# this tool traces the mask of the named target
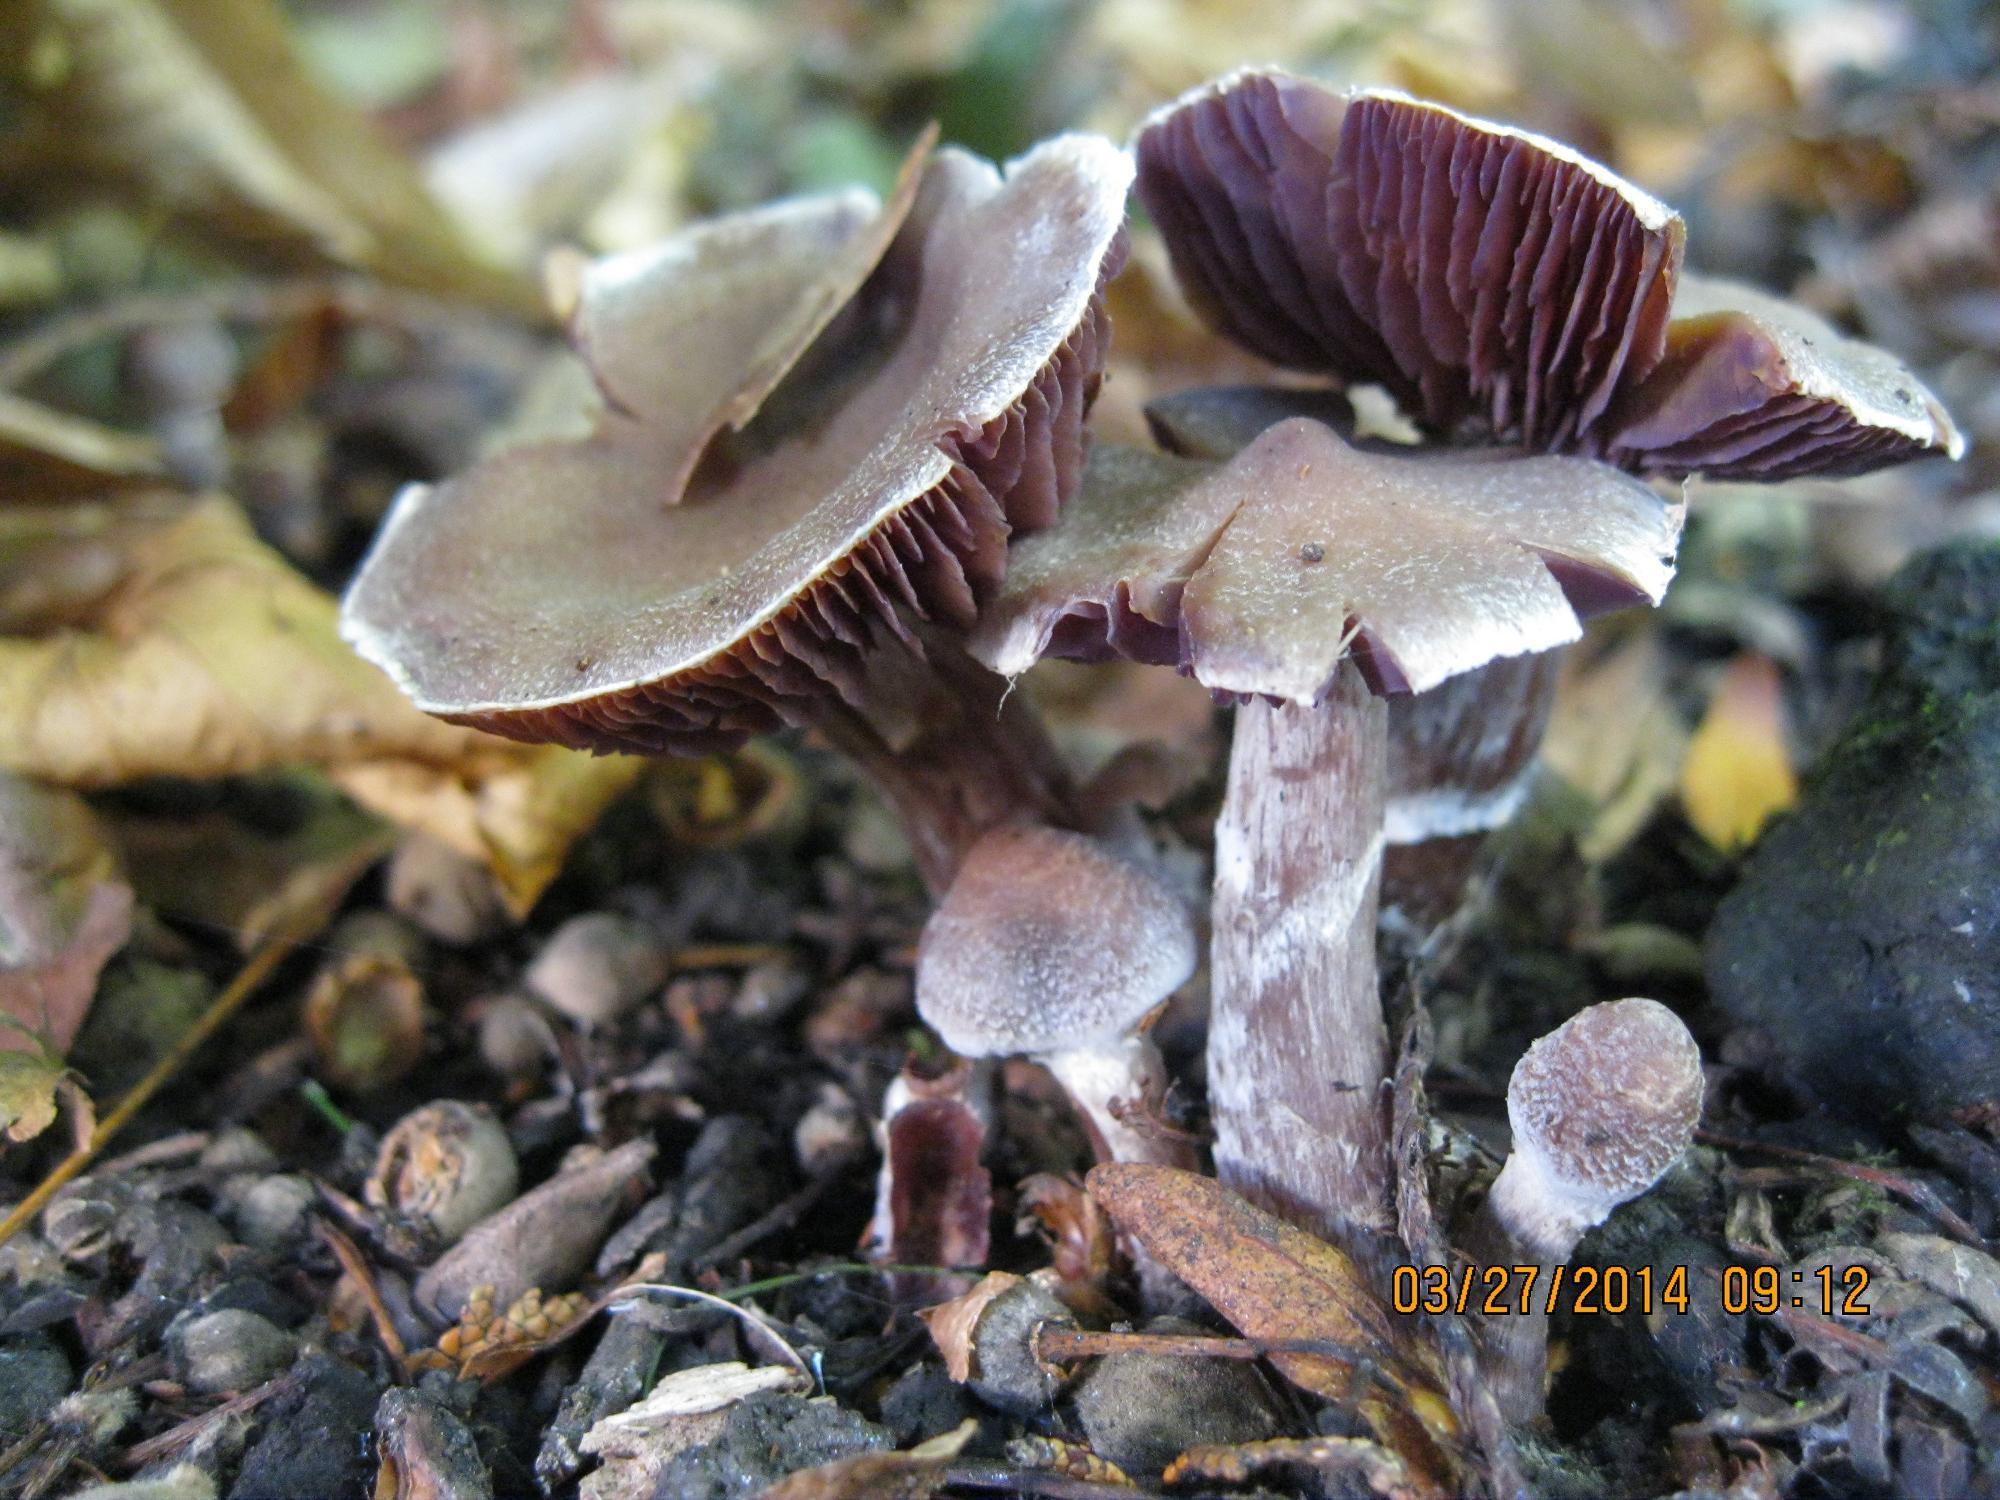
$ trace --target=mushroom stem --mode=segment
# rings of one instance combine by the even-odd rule
[[[816,704],[799,718],[855,763],[895,813],[908,838],[918,870],[933,898],[943,898],[967,850],[995,826],[1017,822],[1072,826],[1076,821],[1068,776],[1034,709],[1000,676],[977,664],[957,643],[933,632],[925,636],[921,702],[881,705]],[[867,689],[886,698],[890,692],[871,682]]]
[[[1421,933],[1453,914],[1487,835],[1507,823],[1525,799],[1553,707],[1565,648],[1501,658],[1423,693],[1398,697],[1389,702],[1390,763],[1382,905],[1385,923],[1401,922]]]
[[[1158,1164],[1193,1170],[1198,1162],[1190,1141],[1160,1129],[1148,1130],[1131,1122],[1160,1119],[1166,1084],[1165,1068],[1157,1046],[1144,1034],[1128,1034],[1109,1044],[1037,1054],[1034,1059],[1053,1075],[1087,1123],[1096,1160]]]
[[[1481,1369],[1504,1418],[1513,1425],[1531,1422],[1542,1414],[1547,1381],[1548,1289],[1556,1272],[1566,1265],[1589,1222],[1550,1212],[1547,1175],[1534,1159],[1518,1153],[1509,1157],[1466,1231],[1463,1249],[1474,1264],[1483,1267],[1537,1267],[1525,1304],[1513,1302],[1505,1315],[1485,1318],[1480,1326]],[[1509,1280],[1509,1289],[1520,1286],[1519,1280]]]
[[[1232,1189],[1321,1234],[1387,1229],[1393,1220],[1386,1094],[1390,1048],[1377,983],[1375,932],[1383,837],[1387,712],[1349,660],[1320,705],[1278,705],[1255,699],[1238,708],[1225,801],[1217,827],[1208,1066],[1218,1174]]]

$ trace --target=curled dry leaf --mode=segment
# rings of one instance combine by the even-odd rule
[[[1939,402],[1893,359],[1840,337],[1812,315],[1750,290],[1680,277],[1685,225],[1666,205],[1559,142],[1384,90],[1343,94],[1278,70],[1246,70],[1195,91],[1151,117],[1136,139],[1140,195],[1161,226],[1179,276],[1199,309],[1230,338],[1283,365],[1386,386],[1420,425],[1443,435],[1469,430],[1542,451],[1580,452],[1648,472],[1774,479],[1805,472],[1856,473],[1937,450],[1957,456],[1963,442]]]
[[[1727,853],[1753,844],[1766,822],[1798,801],[1799,784],[1786,742],[1786,716],[1782,684],[1776,665],[1765,657],[1745,653],[1730,663],[1718,682],[1707,711],[1688,744],[1680,775],[1680,795],[1690,823],[1711,845]]]
[[[1087,1184],[1117,1225],[1249,1337],[1276,1340],[1325,1340],[1329,1353],[1275,1352],[1271,1361],[1289,1380],[1325,1398],[1351,1404],[1412,1471],[1413,1480],[1445,1488],[1457,1428],[1444,1394],[1438,1360],[1415,1320],[1394,1316],[1347,1253],[1249,1204],[1208,1178],[1170,1168],[1141,1164],[1105,1164],[1092,1169]]]
[[[466,296],[531,318],[542,314],[541,300],[531,281],[480,260],[425,188],[415,169],[361,114],[322,88],[293,51],[282,11],[269,0],[22,0],[0,17],[0,61],[25,104],[26,158],[130,194],[197,227],[300,262],[358,267],[427,290]]]
[[[1225,464],[1214,465],[1135,450],[1101,449],[1093,454],[1083,491],[1052,530],[1017,544],[1006,584],[973,637],[973,650],[994,669],[1016,675],[1042,654],[1093,656],[1110,652],[1184,667],[1211,689],[1316,702],[1349,649],[1380,691],[1420,691],[1501,656],[1548,649],[1580,636],[1579,613],[1664,593],[1682,510],[1604,465],[1562,457],[1389,455],[1352,448],[1324,423],[1295,416],[1276,423]]]
[[[883,1454],[861,1454],[791,1474],[765,1490],[760,1500],[927,1500],[946,1482],[946,1468],[979,1431],[979,1419],[970,1417],[955,1428],[902,1451]]]
[[[351,796],[494,867],[516,911],[524,910],[554,874],[569,843],[639,772],[636,763],[524,749],[441,723],[414,710],[380,673],[356,657],[337,637],[335,603],[254,536],[240,511],[222,499],[208,499],[149,523],[116,530],[123,568],[78,625],[35,638],[0,641],[0,766],[72,786],[99,787],[152,776],[213,778],[299,761],[333,767]]]

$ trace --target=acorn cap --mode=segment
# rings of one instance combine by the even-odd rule
[[[970,1057],[1015,1053],[1038,1055],[1111,1044],[1128,1034],[1193,973],[1197,960],[1194,924],[1181,899],[1160,879],[1083,835],[1038,826],[1000,828],[984,837],[967,856],[948,893],[924,929],[915,972],[918,1011],[954,1052]]]
[[[1542,1179],[1570,1200],[1585,1223],[1597,1223],[1614,1207],[1644,1192],[1680,1159],[1690,1145],[1702,1108],[1703,1079],[1699,1049],[1680,1018],[1655,1000],[1633,998],[1590,1006],[1532,1045],[1513,1070],[1506,1095],[1515,1153],[1532,1158]]]
[[[1678,216],[1649,194],[1559,142],[1382,89],[1341,94],[1280,70],[1248,69],[1196,90],[1150,117],[1136,137],[1140,196],[1162,229],[1177,275],[1197,308],[1225,335],[1283,366],[1384,385],[1418,424],[1449,436],[1469,429],[1537,450],[1583,452],[1651,472],[1768,479],[1809,472],[1851,473],[1962,445],[1938,402],[1888,356],[1810,329],[1811,315],[1759,295],[1718,294],[1679,274],[1686,229]]]
[[[1295,416],[1270,427],[1233,458],[1219,466],[1124,448],[1095,451],[1082,493],[1054,528],[1015,546],[1006,587],[983,616],[970,646],[990,667],[1012,676],[1046,653],[1088,658],[1112,654],[1178,666],[1217,692],[1316,702],[1349,652],[1377,692],[1422,691],[1500,657],[1548,649],[1578,638],[1581,618],[1603,609],[1660,598],[1669,580],[1683,512],[1637,481],[1588,459],[1496,453],[1368,452],[1349,445],[1323,423]]]
[[[343,605],[343,633],[429,712],[515,737],[604,749],[703,748],[776,726],[781,706],[857,682],[860,653],[884,632],[906,632],[899,610],[967,624],[1002,572],[1008,531],[1047,525],[1075,485],[1083,458],[1082,419],[1098,381],[1107,333],[1099,292],[1120,263],[1129,160],[1107,141],[1059,136],[1001,170],[955,149],[928,158],[904,219],[858,293],[832,306],[884,232],[846,195],[693,230],[622,273],[585,277],[575,323],[611,404],[592,437],[504,451],[443,484],[405,489]],[[688,380],[657,366],[721,374]]]

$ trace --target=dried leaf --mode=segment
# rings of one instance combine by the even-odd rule
[[[946,1481],[945,1469],[979,1431],[979,1419],[970,1417],[956,1428],[901,1452],[857,1455],[796,1472],[764,1490],[761,1500],[928,1500]]]
[[[57,1114],[57,1092],[68,1073],[59,1056],[45,1049],[23,1050],[19,1043],[34,1040],[15,1033],[10,1025],[0,1023],[0,1044],[10,1048],[0,1052],[0,1128],[10,1140],[18,1142],[32,1139],[54,1122]],[[0,1017],[0,1022],[10,1022],[12,1017]]]
[[[2000,1337],[2000,1260],[1982,1251],[1934,1235],[1894,1232],[1881,1235],[1877,1245],[1905,1274],[1942,1295],[1964,1304],[1996,1335]]]
[[[1682,511],[1603,464],[1562,457],[1389,455],[1352,448],[1324,423],[1293,417],[1271,427],[1228,462],[1217,467],[1128,449],[1095,451],[1083,491],[1054,528],[1016,545],[1005,585],[972,637],[972,650],[996,670],[1016,675],[1042,654],[1122,654],[1183,665],[1211,689],[1315,702],[1350,649],[1381,691],[1419,691],[1502,656],[1550,648],[1578,638],[1580,612],[1661,596],[1669,577]]]
[[[1330,1353],[1274,1352],[1272,1362],[1288,1379],[1320,1396],[1354,1404],[1384,1441],[1419,1473],[1440,1478],[1456,1426],[1445,1398],[1437,1360],[1413,1320],[1397,1318],[1369,1286],[1357,1264],[1345,1252],[1248,1204],[1208,1178],[1170,1168],[1139,1164],[1103,1164],[1090,1171],[1088,1186],[1123,1232],[1133,1237],[1165,1267],[1201,1294],[1248,1337],[1278,1341],[1326,1341]]]
[[[1715,848],[1731,853],[1752,844],[1767,821],[1796,803],[1800,786],[1786,745],[1786,719],[1781,679],[1774,663],[1762,656],[1747,653],[1734,659],[1722,673],[1705,715],[1690,741],[1680,775],[1680,795],[1690,823]]]
[[[47,1054],[60,1074],[60,1063],[87,1014],[102,966],[128,941],[133,913],[133,890],[122,878],[98,820],[78,796],[0,773],[0,1018],[14,1024],[0,1027],[0,1048]],[[16,1064],[16,1088],[40,1087],[28,1083]]]
[[[954,1298],[918,1312],[943,1357],[949,1378],[962,1384],[973,1379],[976,1351],[975,1332],[981,1317],[992,1301],[1025,1279],[1015,1273],[995,1271],[988,1273],[971,1289]]]
[[[11,7],[0,25],[0,63],[28,102],[27,127],[37,160],[133,192],[198,226],[292,258],[359,267],[422,289],[465,295],[533,318],[543,313],[533,282],[478,260],[411,165],[362,115],[326,91],[298,61],[280,9],[268,0],[26,0]]]
[[[355,656],[336,634],[336,604],[254,536],[239,510],[223,500],[211,499],[111,534],[121,551],[123,568],[80,624],[33,639],[0,639],[0,766],[76,787],[104,786],[151,776],[211,778],[299,762],[333,766],[351,796],[494,867],[516,912],[524,912],[559,867],[568,845],[639,772],[638,764],[521,747],[434,720],[414,709],[385,677]]]

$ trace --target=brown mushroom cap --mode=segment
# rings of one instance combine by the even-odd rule
[[[1500,657],[1547,649],[1577,638],[1583,613],[1662,596],[1682,514],[1640,482],[1589,460],[1549,456],[1371,453],[1350,446],[1323,423],[1295,416],[1270,427],[1227,463],[1213,465],[1151,453],[1103,448],[1093,454],[1084,490],[1056,527],[1015,547],[1009,577],[970,641],[975,654],[1001,673],[1016,674],[1044,654],[1126,656],[1181,666],[1216,691],[1313,703],[1350,650],[1378,692],[1420,691]]]
[[[1123,205],[1131,170],[1123,152],[1092,136],[1060,136],[1001,170],[954,149],[929,158],[903,223],[858,295],[826,316],[883,232],[846,196],[696,230],[640,267],[680,285],[640,290],[628,275],[588,279],[576,324],[614,405],[590,439],[514,448],[440,485],[404,491],[347,598],[342,623],[348,638],[430,712],[521,738],[638,751],[701,746],[774,726],[782,703],[853,683],[860,651],[881,633],[904,630],[898,608],[966,623],[1001,573],[1008,530],[1047,525],[1077,481],[1083,455],[1082,417],[1098,381],[1106,334],[1099,291],[1121,260]],[[649,371],[651,361],[726,372],[707,385]],[[649,308],[664,326],[647,329],[637,315]]]
[[[1181,899],[1164,882],[1088,837],[1041,826],[995,829],[968,853],[950,890],[925,927],[915,973],[918,1011],[952,1049],[965,1056],[1053,1053],[1118,1042],[1192,974],[1197,959],[1194,925]]]
[[[1534,1043],[1515,1067],[1506,1093],[1515,1151],[1535,1158],[1544,1178],[1586,1209],[1585,1223],[1596,1223],[1613,1207],[1645,1191],[1679,1160],[1690,1144],[1702,1109],[1703,1083],[1699,1050],[1685,1026],[1671,1010],[1655,1001],[1635,998],[1590,1006]]]
[[[1246,70],[1195,91],[1152,116],[1136,138],[1140,195],[1161,227],[1178,275],[1195,303],[1224,334],[1282,365],[1385,386],[1420,424],[1447,435],[1467,429],[1542,451],[1577,451],[1650,472],[1770,479],[1811,472],[1852,473],[1963,445],[1946,412],[1906,369],[1774,298],[1679,277],[1685,226],[1663,203],[1560,143],[1386,90],[1343,94],[1277,70]]]

